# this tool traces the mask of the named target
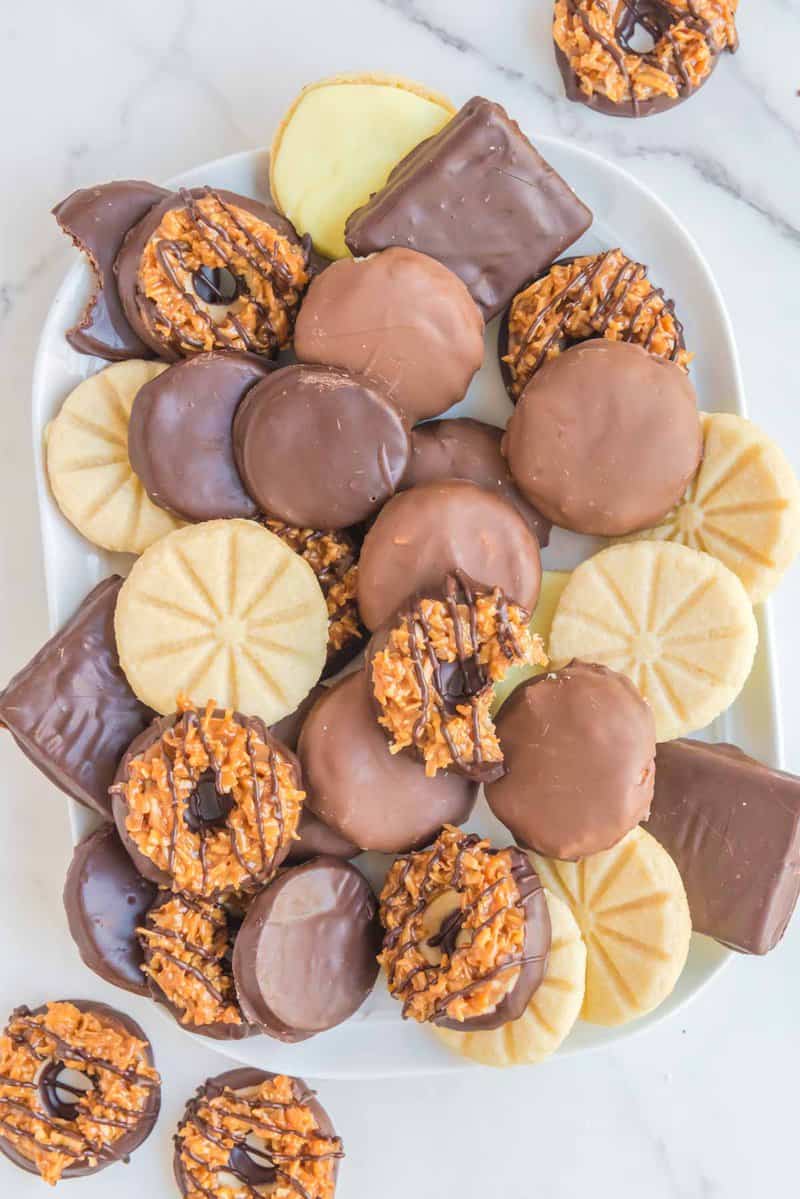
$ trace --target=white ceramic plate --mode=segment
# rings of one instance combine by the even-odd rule
[[[688,233],[657,198],[623,170],[590,153],[556,139],[541,137],[536,145],[595,212],[594,225],[571,252],[592,252],[621,244],[628,254],[649,265],[651,276],[674,300],[686,330],[687,346],[698,355],[691,372],[702,409],[745,413],[745,401],[735,345],[724,304],[706,264]],[[127,574],[132,558],[108,554],[88,544],[60,514],[48,489],[42,458],[42,431],[73,387],[105,364],[72,351],[63,334],[77,320],[89,292],[90,274],[85,264],[76,261],[57,294],[42,332],[33,385],[33,433],[50,621],[53,631],[69,617],[89,588],[113,571]],[[283,1045],[264,1036],[225,1044],[203,1041],[248,1064],[319,1078],[359,1078],[444,1072],[475,1067],[447,1051],[423,1028],[399,1018],[399,1004],[391,1000],[379,981],[372,995],[350,1022],[298,1045]],[[761,639],[753,672],[737,703],[707,731],[709,738],[731,740],[764,762],[782,765],[777,685],[768,612],[763,607],[757,612]],[[731,953],[707,938],[694,936],[687,966],[672,996],[654,1014],[618,1030],[579,1024],[559,1053],[572,1055],[619,1040],[678,1010],[718,972]],[[185,173],[171,183],[186,186],[208,184],[252,196],[264,195],[267,177],[266,151],[243,152]],[[496,325],[487,331],[486,361],[464,401],[452,411],[504,425],[511,410],[500,379],[496,355]],[[543,557],[546,568],[572,567],[599,543],[556,531]],[[481,800],[470,826],[502,843],[509,838]],[[358,861],[377,885],[390,860],[370,853]],[[90,829],[95,817],[73,803],[72,824],[76,840]]]

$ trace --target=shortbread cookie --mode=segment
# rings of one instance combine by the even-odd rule
[[[319,678],[326,659],[328,616],[325,600],[311,566],[273,534],[254,522],[235,519],[206,522],[177,530],[141,556],[121,588],[116,610],[115,631],[122,667],[136,695],[162,714],[174,710],[177,695],[213,696],[219,705],[257,715],[269,725],[293,711]]]
[[[587,952],[586,987],[581,1019],[608,1027],[626,1023],[656,1008],[672,991],[686,962],[691,934],[689,906],[681,878],[671,857],[650,834],[637,826],[613,848],[569,864],[530,853],[531,860],[545,887],[569,905],[584,938]]]
[[[576,658],[605,665],[629,676],[654,711],[657,741],[665,741],[705,727],[735,700],[750,672],[758,640],[757,626],[746,592],[737,577],[717,559],[681,545],[642,541],[609,547],[580,565],[572,574],[555,612],[549,642],[550,658],[557,666]]]
[[[680,503],[656,526],[635,535],[639,538],[673,541],[706,552],[718,558],[740,578],[753,604],[764,600],[773,591],[800,549],[800,485],[782,449],[756,426],[741,416],[725,413],[701,413],[705,453],[700,468]]]
[[[153,504],[132,468],[128,456],[128,425],[131,409],[138,390],[164,371],[164,364],[133,359],[109,366],[80,383],[68,396],[59,413],[46,429],[46,466],[51,488],[62,514],[91,542],[110,551],[139,553],[181,524],[174,516]]]
[[[272,142],[270,164],[270,189],[277,205],[300,233],[309,233],[317,250],[331,259],[348,255],[343,235],[346,217],[383,186],[392,168],[419,143],[439,131],[456,111],[447,98],[411,81],[388,75],[364,73],[339,75],[313,83],[302,90],[285,114]]]
[[[543,980],[520,1017],[493,1030],[462,1032],[431,1026],[440,1042],[457,1053],[486,1066],[501,1067],[538,1063],[549,1056],[562,1044],[578,1018],[584,1000],[587,952],[578,925],[568,905],[546,888],[544,894],[551,924],[551,944],[547,967]]]
[[[570,577],[570,571],[548,571],[542,571],[540,593],[534,613],[529,624],[529,630],[532,637],[540,639],[544,653],[548,656],[548,647],[552,620],[562,593]],[[490,712],[492,716],[496,715],[503,703],[520,684],[547,669],[546,664],[524,664],[511,666],[504,677],[493,684],[494,698]]]

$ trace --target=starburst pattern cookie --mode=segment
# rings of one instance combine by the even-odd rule
[[[705,450],[701,467],[679,504],[654,528],[635,534],[636,538],[672,541],[711,554],[728,566],[741,580],[752,602],[761,602],[771,594],[800,549],[800,485],[782,449],[756,426],[741,416],[725,413],[701,414]]]
[[[166,369],[164,364],[130,359],[108,367],[83,381],[72,391],[46,431],[46,467],[52,492],[63,514],[90,542],[108,550],[138,554],[181,524],[175,517],[153,504],[131,466],[128,456],[128,423],[133,402],[139,389]]]
[[[318,680],[326,659],[328,617],[325,600],[312,568],[277,537],[253,521],[234,519],[207,522],[179,529],[157,543],[136,562],[120,592],[114,621],[121,665],[135,693],[159,713],[172,711],[177,694],[213,695],[220,706],[255,714],[269,725],[293,711]]]
[[[465,1057],[488,1066],[505,1067],[540,1062],[554,1052],[566,1038],[578,1018],[584,1000],[587,954],[579,927],[567,904],[546,888],[544,893],[551,924],[551,944],[547,967],[542,983],[534,993],[522,1015],[496,1029],[464,1032],[431,1026],[438,1039],[449,1048]]]
[[[717,559],[693,549],[668,542],[640,541],[609,547],[581,564],[573,573],[562,594],[552,624],[549,642],[550,659],[558,666],[576,658],[605,665],[630,677],[654,711],[657,741],[665,741],[705,727],[736,699],[752,667],[759,633],[746,592],[737,577]]]
[[[684,887],[674,861],[650,834],[637,827],[611,849],[572,863],[546,858],[533,853],[529,855],[544,885],[568,905],[579,927],[587,949],[586,984],[581,1019],[608,1027],[626,1023],[656,1008],[672,991],[685,965],[691,933],[691,919]]]

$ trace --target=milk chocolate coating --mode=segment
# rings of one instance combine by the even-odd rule
[[[127,232],[145,216],[150,209],[168,194],[164,189],[142,181],[117,181],[95,187],[76,190],[52,210],[60,227],[88,257],[95,276],[95,290],[78,323],[66,333],[67,342],[78,352],[114,361],[130,358],[150,358],[153,351],[134,331],[123,310],[113,269],[114,262]]]
[[[516,508],[537,538],[540,548],[546,548],[552,524],[522,496],[512,479],[506,462],[501,452],[503,429],[469,418],[431,420],[411,430],[411,450],[408,464],[399,489],[404,490],[425,483],[454,478],[467,479],[508,501]]]
[[[363,623],[372,631],[386,622],[411,594],[426,595],[441,588],[447,573],[460,573],[489,588],[499,587],[511,601],[532,612],[538,599],[541,576],[539,545],[533,533],[518,512],[506,500],[465,479],[422,484],[393,498],[383,509],[365,538],[360,559],[358,582],[358,601]]]
[[[133,1125],[116,1140],[113,1145],[107,1146],[98,1154],[98,1162],[93,1165],[82,1159],[65,1168],[61,1175],[62,1180],[89,1176],[119,1161],[125,1161],[148,1138],[154,1127],[160,1111],[161,1099],[161,1085],[157,1084],[147,1088],[147,1100],[140,1116]],[[71,1004],[83,1012],[89,1012],[106,1021],[112,1021],[126,1033],[145,1043],[148,1063],[154,1065],[153,1051],[148,1038],[138,1023],[126,1014],[101,1002],[90,1000],[67,999],[57,1001]],[[0,1134],[0,1151],[15,1165],[27,1172],[39,1176],[39,1172],[31,1160],[23,1155],[20,1150]],[[46,1004],[29,1011],[25,1009],[30,1016],[37,1016],[48,1010]]]
[[[463,280],[487,321],[497,314],[526,282],[554,260],[591,225],[592,213],[542,157],[500,105],[476,96],[466,103],[440,132],[417,146],[393,169],[384,187],[347,219],[345,239],[353,254],[365,255],[389,246],[404,246],[424,252],[445,265]]]
[[[428,844],[444,824],[460,825],[469,818],[477,796],[477,784],[459,774],[440,772],[432,778],[426,776],[420,763],[410,755],[390,753],[385,734],[377,722],[366,674],[363,670],[350,674],[326,691],[306,719],[298,747],[307,792],[306,807],[340,835],[363,849],[389,853],[406,852]]]
[[[233,453],[233,418],[245,394],[273,368],[271,363],[254,355],[228,351],[207,353],[178,362],[141,388],[134,400],[128,430],[128,452],[131,465],[154,503],[184,520],[196,522],[220,518],[256,516],[257,506],[247,493],[238,474]]]
[[[561,670],[534,677],[516,689],[494,721],[507,766],[505,776],[485,789],[489,806],[520,843],[554,859],[573,860],[610,848],[647,815],[654,791],[655,724],[651,709],[626,677],[603,666],[575,661]]]
[[[576,532],[609,536],[626,534],[655,524],[680,500],[702,457],[702,433],[693,386],[684,370],[632,344],[601,339],[575,345],[542,366],[525,388],[508,425],[502,447],[514,479],[521,492],[555,524]]]
[[[656,786],[650,816],[645,826],[674,858],[686,888],[693,929],[743,953],[765,954],[775,947],[785,932],[800,893],[800,777],[775,770],[750,757],[734,746],[681,739],[658,745],[656,756]]]
[[[322,363],[365,374],[380,384],[391,401],[404,413],[410,423],[440,415],[464,397],[471,380],[484,358],[483,318],[460,280],[434,259],[405,248],[392,248],[364,259],[339,259],[311,282],[296,321],[294,347],[299,362]]]
[[[108,790],[125,749],[153,718],[153,712],[135,697],[119,665],[114,632],[114,611],[122,579],[115,575],[103,580],[89,593],[73,616],[11,680],[0,694],[0,722],[9,729],[22,752],[55,785],[78,802],[99,812],[106,819],[112,818]]]
[[[70,933],[86,966],[110,984],[141,995],[149,994],[146,978],[142,972],[143,954],[135,932],[156,898],[157,888],[138,873],[113,824],[105,824],[76,845],[65,882],[63,900]]]
[[[293,365],[277,370],[250,390],[236,414],[233,433],[236,461],[248,492],[262,510],[294,526],[322,529],[343,529],[372,517],[394,492],[408,462],[409,438],[404,420],[379,387],[364,376],[321,365]]]
[[[333,857],[321,856],[280,873],[253,901],[237,937],[234,950],[233,967],[240,1003],[245,1016],[273,1037],[286,1042],[301,1041],[344,1022],[359,1008],[374,986],[381,938],[376,899],[366,879],[350,864]]]

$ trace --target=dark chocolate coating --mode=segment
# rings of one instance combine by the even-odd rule
[[[147,1138],[153,1130],[160,1111],[161,1097],[160,1083],[148,1088],[148,1097],[140,1118],[130,1130],[123,1133],[115,1143],[102,1152],[96,1165],[90,1165],[83,1159],[64,1169],[61,1180],[89,1176],[119,1161],[127,1159]],[[112,1020],[127,1033],[145,1043],[148,1063],[154,1066],[152,1047],[148,1038],[136,1021],[126,1014],[101,1002],[90,1000],[67,999],[56,1001],[70,1003],[83,1012],[90,1012],[105,1020]],[[31,1160],[24,1155],[0,1133],[0,1151],[15,1165],[27,1172],[39,1176],[39,1172]],[[32,1016],[38,1016],[47,1010],[47,1004],[27,1012]]]
[[[393,494],[408,463],[409,435],[403,419],[380,387],[365,377],[323,365],[297,365],[277,370],[250,390],[237,412],[233,432],[236,461],[247,490],[262,510],[294,526],[321,529],[343,529],[371,518]]]
[[[66,339],[75,351],[113,361],[152,357],[152,350],[133,330],[123,310],[113,269],[114,262],[127,232],[145,216],[150,209],[168,194],[164,189],[142,181],[117,181],[94,187],[76,190],[52,210],[60,227],[88,258],[94,272],[96,287],[77,325],[67,332]]]
[[[133,402],[128,431],[128,453],[132,468],[154,503],[184,520],[196,522],[219,518],[254,517],[259,509],[247,493],[238,474],[233,454],[233,421],[237,409],[247,391],[273,368],[271,363],[255,355],[227,351],[208,353],[178,362],[141,388]]]
[[[387,622],[409,596],[440,589],[448,573],[460,573],[489,588],[500,587],[509,600],[532,612],[536,605],[542,575],[538,541],[516,509],[501,497],[463,479],[423,484],[394,497],[383,509],[364,540],[360,559],[358,583],[358,601],[363,623],[373,630]]]
[[[111,803],[108,790],[125,749],[153,718],[153,712],[136,698],[119,665],[114,632],[114,611],[122,579],[115,575],[103,580],[87,595],[74,615],[10,681],[0,695],[0,722],[8,728],[22,752],[55,785],[78,802],[99,812],[106,819],[111,819]]]
[[[333,830],[362,849],[390,853],[406,852],[429,844],[443,824],[460,825],[469,818],[477,796],[477,784],[460,774],[441,772],[431,779],[412,755],[390,753],[385,734],[377,722],[367,677],[363,670],[348,675],[324,693],[305,721],[298,748],[307,792],[306,806]]]
[[[269,730],[273,737],[293,753],[296,753],[300,735],[307,716],[319,698],[326,693],[326,688],[318,682],[293,712],[284,717],[279,721],[270,726]]]
[[[240,1003],[245,1016],[274,1038],[289,1042],[301,1041],[344,1022],[361,1006],[375,983],[381,938],[376,899],[367,881],[353,865],[333,857],[321,856],[280,873],[253,901],[237,937],[234,950],[233,967]]]
[[[141,995],[148,995],[147,981],[141,970],[143,955],[136,933],[157,894],[157,888],[138,873],[113,824],[105,824],[76,845],[65,882],[63,900],[70,932],[85,965],[110,984]]]
[[[347,219],[345,240],[354,255],[366,255],[389,246],[403,246],[421,251],[443,263],[463,280],[487,321],[497,314],[526,282],[554,260],[590,226],[593,215],[560,176],[543,159],[500,105],[477,96],[468,101],[442,130],[413,149],[392,171],[385,186]]]
[[[657,746],[655,794],[649,818],[644,826],[673,857],[685,885],[694,930],[712,937],[740,953],[764,954],[773,949],[783,936],[800,894],[800,777],[778,771],[750,757],[734,746],[679,739]]]
[[[574,661],[564,668],[530,679],[515,690],[497,715],[495,725],[505,759],[506,775],[485,789],[488,805],[519,842],[549,857],[571,861],[610,848],[648,814],[653,793],[655,729],[652,711],[626,676],[600,665]]]
[[[516,508],[537,538],[540,548],[546,548],[552,523],[524,498],[514,483],[500,448],[504,430],[471,418],[426,421],[412,429],[409,461],[398,490],[406,490],[419,484],[455,478],[467,479],[508,501]]]

